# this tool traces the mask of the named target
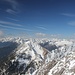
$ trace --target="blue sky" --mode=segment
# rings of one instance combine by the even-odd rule
[[[33,36],[34,34],[43,35],[44,37],[44,34],[51,35],[57,35],[70,36],[74,34],[75,34],[75,0],[0,0],[0,31],[2,35],[2,31],[5,35],[18,35],[22,34],[27,35],[27,34]]]

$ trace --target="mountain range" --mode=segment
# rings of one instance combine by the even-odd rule
[[[75,75],[75,40],[69,39],[70,40],[66,39],[49,39],[45,38],[37,39],[38,38],[34,39],[30,38],[31,39],[19,38],[21,37],[14,38],[16,37],[12,38],[8,37],[6,38],[4,38],[0,39],[0,75]]]

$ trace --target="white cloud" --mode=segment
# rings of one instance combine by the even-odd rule
[[[1,24],[0,23],[0,27],[9,28],[18,30],[29,31],[33,31],[33,30],[21,28],[17,27],[18,28],[9,26],[5,26]]]
[[[39,33],[34,34],[38,37],[39,37],[43,38],[41,37],[48,38],[63,38],[63,35],[61,34],[49,34]]]
[[[56,38],[57,37],[63,36],[60,34],[53,34],[49,36],[54,37]]]
[[[17,12],[11,9],[8,9],[5,11],[11,14],[15,15]]]
[[[36,26],[36,28],[44,30],[48,30],[44,27],[40,26]]]
[[[3,36],[4,33],[2,33],[4,32],[0,30],[0,36]]]
[[[19,20],[7,17],[5,18],[15,21],[19,21]]]
[[[23,28],[23,25],[19,24],[17,24],[10,22],[4,21],[0,21],[0,27],[8,28],[20,30],[27,31],[34,31],[32,30]]]
[[[10,4],[10,8],[7,8],[5,11],[8,13],[12,14],[16,14],[20,11],[19,10],[18,6],[19,8],[19,2],[18,4],[17,0],[2,0],[8,3],[9,6]]]
[[[13,22],[1,21],[0,19],[0,24],[8,25],[17,26],[21,26],[23,25],[12,23]]]
[[[75,21],[72,21],[67,24],[74,26],[75,26]]]
[[[75,17],[75,14],[64,13],[60,14],[66,16],[71,17]]]
[[[43,33],[36,33],[35,35],[39,37],[43,37],[47,35]]]

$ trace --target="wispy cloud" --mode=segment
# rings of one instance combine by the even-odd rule
[[[11,14],[15,15],[17,12],[11,9],[7,9],[6,12]]]
[[[34,30],[27,29],[16,27],[9,26],[5,26],[1,24],[0,23],[0,27],[9,28],[18,30],[27,31],[32,31]]]
[[[8,17],[6,17],[7,19],[15,21],[19,21],[19,20]]]
[[[13,5],[18,5],[18,2],[15,0],[4,0],[12,4]]]
[[[1,29],[0,32],[0,36],[3,36],[4,33]]]
[[[44,27],[40,26],[36,26],[36,28],[44,30],[48,30]]]
[[[18,11],[19,2],[18,4],[17,0],[2,0],[6,2],[10,5],[10,8],[8,8],[7,7],[6,12],[12,14],[16,14],[20,11]]]
[[[10,5],[11,3],[12,9],[16,10],[18,5],[19,5],[17,1],[15,0],[6,0],[4,1],[8,2]]]
[[[66,16],[71,17],[75,17],[75,14],[64,13],[60,14]]]
[[[0,24],[8,25],[17,26],[22,26],[24,25],[17,24],[10,22],[4,21],[0,21]]]
[[[4,21],[0,21],[0,26],[6,28],[16,29],[21,30],[30,31],[34,31],[32,30],[23,28],[23,25],[19,24],[17,24],[10,22]]]
[[[75,21],[72,21],[67,24],[74,26],[75,26]]]
[[[17,11],[10,9],[6,9],[6,11],[7,13],[12,15],[17,16]]]

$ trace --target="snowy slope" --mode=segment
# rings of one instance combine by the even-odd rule
[[[4,63],[3,64],[0,68],[0,75],[4,74],[5,75],[75,75],[75,42],[74,40],[58,39],[32,39],[16,38],[4,38],[0,40],[1,42],[5,42],[9,41],[18,43],[18,45],[16,49],[14,50],[13,51],[9,56],[7,59],[7,62],[6,60],[2,62]]]

